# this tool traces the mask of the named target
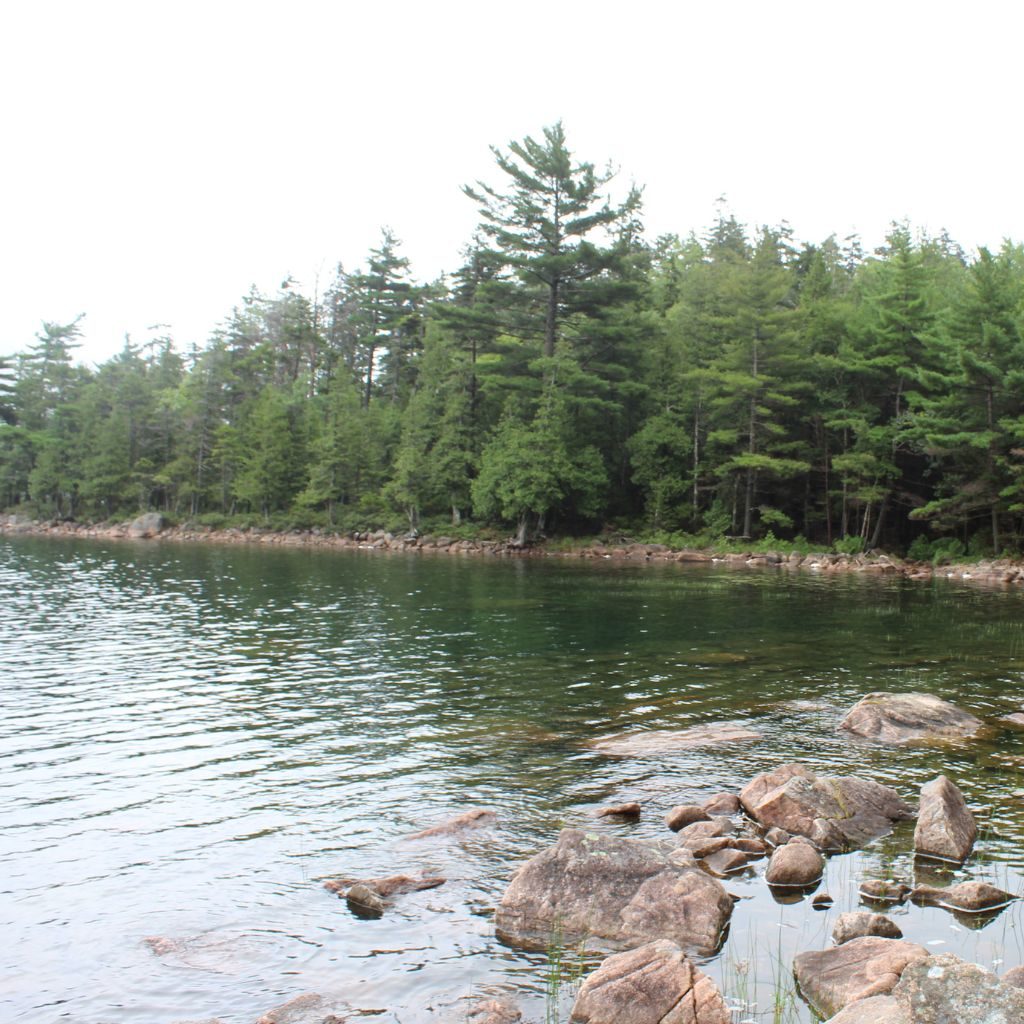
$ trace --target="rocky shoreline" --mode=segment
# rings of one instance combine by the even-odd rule
[[[128,524],[35,521],[16,515],[0,516],[0,534],[119,540],[154,540],[182,543],[233,544],[515,558],[558,558],[640,563],[716,564],[747,568],[770,568],[827,575],[850,574],[894,577],[918,581],[948,579],[987,586],[1008,587],[1024,586],[1024,562],[1007,559],[991,559],[944,565],[911,561],[883,553],[850,555],[825,551],[809,553],[755,552],[720,552],[712,550],[672,548],[666,545],[623,541],[593,542],[566,549],[542,544],[519,548],[512,540],[457,539],[441,535],[397,535],[382,530],[365,533],[336,534],[318,529],[277,531],[266,528],[237,528],[217,529],[193,524],[169,525],[159,513],[149,513]]]
[[[552,941],[585,947],[602,958],[577,984],[568,1024],[731,1024],[750,1020],[750,1004],[730,998],[697,964],[722,950],[739,896],[728,888],[753,863],[768,862],[757,876],[781,905],[813,899],[814,908],[832,906],[833,897],[819,889],[827,860],[859,849],[892,831],[897,822],[915,820],[914,856],[958,865],[960,877],[972,871],[977,822],[957,785],[943,774],[921,787],[918,799],[907,802],[896,790],[865,777],[820,775],[800,763],[781,764],[752,778],[737,793],[721,792],[698,804],[679,805],[666,816],[664,838],[642,840],[590,828],[563,828],[553,843],[526,860],[512,874],[493,915],[495,934],[506,947],[528,951],[550,950]],[[988,1024],[1024,1020],[1024,966],[997,974],[950,953],[937,953],[906,939],[900,926],[920,907],[940,908],[969,928],[992,920],[1022,896],[973,878],[940,887],[877,877],[859,880],[860,908],[838,915],[827,947],[804,949],[781,969],[791,969],[796,993],[825,1024]],[[894,745],[968,742],[985,731],[985,721],[928,693],[869,693],[838,723],[838,731],[854,739]],[[445,885],[446,878],[402,874],[375,878],[322,879],[324,890],[345,900],[357,917],[378,918],[395,910],[395,897]],[[256,1024],[345,1024],[359,1017],[340,995],[305,993],[260,1017]],[[519,1009],[514,991],[480,997],[445,1021],[479,1024],[538,1024]],[[497,812],[475,808],[405,838],[405,842],[459,835],[495,824]],[[743,742],[727,726],[709,727],[701,738],[666,733],[674,742],[725,745]],[[639,803],[598,807],[592,817],[640,818]],[[174,941],[155,937],[144,940],[156,956],[173,953]]]

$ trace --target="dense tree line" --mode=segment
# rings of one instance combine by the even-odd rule
[[[247,516],[254,521],[345,529],[384,526],[449,530],[466,520],[512,530],[522,543],[542,532],[590,532],[612,522],[636,532],[751,538],[796,536],[848,548],[948,543],[982,551],[1020,548],[1024,510],[1024,248],[1008,243],[970,258],[949,237],[925,238],[896,223],[881,250],[867,256],[854,240],[798,244],[784,225],[749,231],[723,209],[705,236],[643,238],[639,190],[613,198],[613,176],[574,158],[559,124],[496,153],[496,181],[464,188],[481,221],[458,270],[431,284],[416,283],[390,229],[356,272],[339,268],[326,294],[310,299],[288,280],[275,295],[249,293],[203,346],[182,354],[158,331],[92,371],[73,360],[81,325],[47,323],[26,350],[0,360],[0,504],[51,517],[112,518],[157,508],[180,518]]]

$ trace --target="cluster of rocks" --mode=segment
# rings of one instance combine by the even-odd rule
[[[157,536],[187,542],[207,541],[288,546],[313,546],[401,551],[432,551],[459,554],[569,557],[636,562],[718,563],[751,568],[772,567],[826,574],[849,573],[898,576],[916,580],[927,580],[937,576],[990,585],[1024,584],[1024,564],[1004,559],[982,560],[964,565],[933,566],[929,563],[907,561],[883,554],[745,552],[716,553],[712,551],[672,548],[666,545],[631,542],[597,542],[571,549],[548,549],[542,544],[525,547],[513,540],[459,539],[441,535],[402,534],[383,530],[350,532],[341,534],[319,528],[280,531],[259,527],[217,529],[190,522],[171,527],[160,513],[148,513],[130,524],[84,523],[63,520],[37,521],[18,515],[0,516],[0,534],[28,533],[115,539],[143,539]],[[148,517],[160,520],[159,529],[136,525]]]
[[[780,903],[803,898],[820,885],[828,857],[859,849],[905,820],[915,819],[915,855],[961,864],[970,856],[977,836],[976,822],[959,788],[943,775],[923,785],[916,808],[891,788],[868,778],[821,774],[793,762],[756,776],[739,791],[673,807],[665,817],[666,838],[651,842],[571,827],[515,871],[495,912],[495,933],[507,945],[528,950],[547,950],[554,934],[567,945],[582,941],[607,957],[579,988],[569,1019],[576,1024],[731,1024],[730,1009],[715,984],[690,959],[720,950],[737,900],[725,887],[730,878],[767,858],[763,877]],[[876,910],[909,901],[971,915],[995,912],[1018,897],[979,880],[940,888],[869,878],[858,887],[863,902],[876,909],[841,913],[834,923],[831,948],[798,954],[792,968],[801,995],[828,1024],[986,1024],[1024,1021],[1024,967],[1002,979],[949,955],[932,957],[923,946],[905,940],[895,921]],[[986,727],[979,719],[927,693],[872,693],[863,698],[839,724],[840,731],[872,741],[896,744],[961,740],[979,735]],[[328,879],[324,888],[343,897],[358,916],[379,916],[395,896],[443,885],[444,878],[402,874],[384,877]],[[638,745],[626,735],[593,742],[606,755],[647,754],[674,742],[684,747],[757,738],[732,725],[678,731]],[[339,1003],[308,993],[264,1016],[257,1024],[338,1024],[346,1019]],[[515,1024],[522,1015],[507,999],[487,997],[460,1013],[458,1019],[480,1024]],[[492,810],[475,808],[406,838],[424,840],[494,823]],[[634,802],[596,808],[595,819],[637,820],[644,809]],[[831,897],[820,894],[814,906],[831,906]]]

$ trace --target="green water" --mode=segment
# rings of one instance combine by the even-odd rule
[[[1000,716],[1024,704],[1024,605],[1019,595],[928,584],[675,565],[646,566],[232,547],[113,544],[0,538],[0,886],[6,950],[0,1017],[14,1021],[164,1022],[218,1016],[227,1024],[243,1024],[300,991],[334,992],[383,1021],[460,1020],[474,994],[514,992],[529,1022],[546,1019],[548,956],[505,948],[494,938],[491,914],[513,868],[571,824],[644,839],[669,837],[661,818],[671,806],[730,789],[785,761],[870,775],[913,799],[920,784],[942,771],[961,784],[983,827],[977,855],[953,877],[983,879],[1024,891],[1024,805],[1009,794],[1024,785],[1024,732],[998,726]],[[736,1004],[736,1020],[771,1021],[771,991],[785,988],[793,954],[826,946],[836,914],[855,907],[860,877],[916,877],[908,828],[858,854],[831,859],[823,886],[837,902],[830,912],[774,902],[761,878],[764,861],[726,884],[739,898],[725,948],[704,965]],[[838,719],[865,691],[919,688],[956,701],[996,725],[989,740],[960,747],[895,750],[851,743],[834,732]],[[979,928],[937,909],[903,908],[893,914],[908,938],[1004,970],[1024,961],[1020,903]],[[589,739],[628,730],[674,728],[719,721],[745,723],[764,734],[760,743],[641,759],[605,757],[585,746]],[[359,920],[319,885],[322,877],[399,872],[445,874],[445,887],[398,898],[381,920]],[[471,806],[495,808],[499,823],[455,838],[412,843],[402,837]],[[638,825],[593,820],[598,804],[636,799],[645,807]],[[560,1008],[567,1011],[576,974],[569,950]],[[813,1019],[795,998],[781,1020]],[[153,935],[174,941],[160,956],[142,940]]]

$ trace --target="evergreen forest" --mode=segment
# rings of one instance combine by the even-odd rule
[[[526,545],[540,537],[591,535],[609,529],[670,543],[801,539],[847,551],[1019,553],[1024,542],[1024,248],[1015,243],[968,253],[945,234],[933,238],[895,222],[882,248],[865,254],[856,238],[797,243],[786,225],[747,228],[722,205],[707,232],[645,238],[641,190],[622,186],[611,170],[575,158],[558,124],[495,151],[492,177],[463,188],[480,221],[457,269],[428,284],[417,281],[395,233],[386,228],[359,268],[338,267],[328,288],[311,296],[289,279],[272,295],[250,290],[203,344],[182,352],[158,330],[94,369],[75,361],[82,322],[44,323],[36,338],[0,359],[0,507],[45,519],[119,520],[155,509],[180,522],[331,530],[488,531]]]

